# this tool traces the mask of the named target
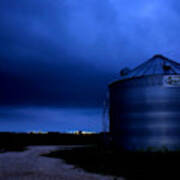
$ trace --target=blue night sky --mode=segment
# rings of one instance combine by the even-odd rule
[[[33,130],[56,131],[86,130],[93,131],[102,131],[102,122],[103,102],[107,92],[107,84],[118,77],[120,69],[127,66],[131,68],[141,63],[156,54],[162,54],[180,63],[180,2],[177,0],[138,0],[134,1],[120,0],[20,0],[16,1],[8,0],[0,0],[0,81],[1,85],[0,92],[0,131],[29,131]]]

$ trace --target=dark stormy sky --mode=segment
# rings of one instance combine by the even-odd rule
[[[0,0],[0,81],[1,85],[0,92],[0,103],[1,107],[41,107],[80,108],[97,108],[103,106],[103,100],[107,91],[107,84],[117,77],[120,69],[126,66],[133,67],[141,63],[155,54],[162,54],[170,58],[180,62],[180,53],[179,49],[180,39],[180,2],[177,0],[142,0],[131,1],[123,0],[38,0]],[[4,119],[4,108],[0,116]]]

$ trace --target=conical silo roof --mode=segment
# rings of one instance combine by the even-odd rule
[[[152,57],[152,58],[140,65],[130,71],[129,72],[127,75],[121,76],[121,80],[125,79],[129,79],[132,78],[145,76],[150,75],[167,75],[180,74],[180,64],[165,57],[161,55],[156,55]]]

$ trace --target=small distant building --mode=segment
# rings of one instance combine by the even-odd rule
[[[121,75],[119,80],[114,82],[109,85],[110,97],[110,130],[114,144],[120,147],[131,150],[144,150],[151,149],[158,150],[162,148],[167,148],[173,150],[180,149],[180,64],[161,55],[156,55],[142,64],[131,70],[127,69],[127,68],[121,71]]]

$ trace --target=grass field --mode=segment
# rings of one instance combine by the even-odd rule
[[[133,180],[137,179],[140,180],[169,179],[180,179],[180,152],[128,152],[110,149],[105,149],[101,147],[95,146],[90,147],[76,148],[71,150],[59,151],[55,151],[45,155],[51,157],[64,159],[68,163],[73,164],[77,167],[82,168],[89,172],[91,172],[119,177],[125,177],[126,179]]]

